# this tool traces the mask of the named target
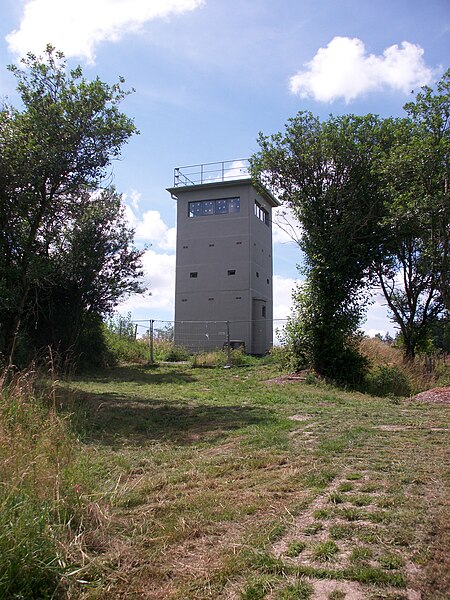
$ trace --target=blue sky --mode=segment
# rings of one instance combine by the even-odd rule
[[[447,67],[450,48],[450,6],[448,0],[179,0],[0,0],[0,96],[16,104],[15,81],[5,68],[29,51],[40,53],[48,42],[65,52],[70,65],[81,64],[87,78],[98,76],[111,84],[122,74],[128,87],[137,90],[123,103],[123,110],[134,119],[140,133],[124,149],[122,159],[113,166],[113,183],[123,195],[130,221],[136,229],[136,243],[151,245],[145,255],[146,279],[152,294],[128,299],[120,308],[121,313],[131,312],[134,319],[173,319],[175,244],[175,203],[164,189],[173,183],[173,167],[184,165],[248,157],[258,149],[256,141],[259,130],[267,134],[282,130],[288,118],[305,109],[324,119],[331,113],[401,115],[404,103],[411,99],[411,90],[438,80]],[[274,318],[284,318],[289,311],[291,290],[298,276],[296,265],[302,260],[297,246],[288,240],[280,229],[274,229]],[[376,296],[363,329],[370,333],[392,331],[381,297]]]

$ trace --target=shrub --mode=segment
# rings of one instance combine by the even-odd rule
[[[181,346],[177,346],[171,341],[164,341],[156,340],[154,343],[154,356],[155,360],[159,361],[172,362],[187,361],[190,357],[189,353],[185,347]]]
[[[408,396],[411,392],[411,384],[407,375],[396,366],[378,365],[367,374],[365,380],[365,390],[372,395],[381,396]]]
[[[200,353],[191,357],[191,364],[195,367],[214,367],[227,366],[229,362],[228,352],[221,350],[212,350],[212,351]],[[242,349],[238,348],[230,351],[230,362],[232,366],[245,366],[258,364],[261,359],[251,355],[246,354]]]

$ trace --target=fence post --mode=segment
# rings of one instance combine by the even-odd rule
[[[228,321],[226,321],[227,335],[227,362],[228,366],[231,366],[231,353],[230,334],[230,322]]]
[[[149,323],[149,349],[150,353],[149,360],[149,364],[152,365],[154,364],[154,342],[153,338],[154,334],[154,320],[150,320]]]

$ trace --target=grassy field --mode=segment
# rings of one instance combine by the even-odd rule
[[[243,367],[205,369],[176,364],[156,367],[129,366],[59,384],[53,400],[63,414],[71,414],[73,443],[78,449],[77,465],[71,467],[66,491],[80,507],[78,518],[66,523],[65,594],[71,598],[96,599],[257,599],[440,600],[448,598],[448,474],[449,404],[374,397],[344,391],[325,385],[280,379],[274,366],[260,364]]]

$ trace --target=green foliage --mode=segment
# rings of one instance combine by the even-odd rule
[[[252,158],[252,174],[270,188],[290,207],[302,226],[303,233],[299,244],[305,255],[306,284],[294,296],[295,312],[286,329],[292,366],[295,370],[309,364],[321,375],[341,383],[354,385],[361,381],[366,367],[364,360],[351,340],[362,317],[362,310],[366,300],[363,293],[373,260],[378,253],[379,237],[375,225],[379,220],[382,202],[378,181],[371,169],[376,139],[381,138],[379,120],[373,116],[359,117],[352,115],[330,118],[322,123],[310,113],[301,112],[294,118],[289,120],[284,135],[280,133],[267,137],[259,134],[260,152]]]
[[[14,495],[8,498],[3,499],[0,509],[0,596],[5,599],[11,598],[48,599],[53,598],[64,570],[58,562],[59,552],[57,539],[53,530],[53,517],[50,507],[35,501],[28,495]]]
[[[288,548],[286,552],[286,556],[291,557],[296,557],[304,551],[307,546],[307,544],[303,541],[299,540],[295,540],[291,542],[290,542],[288,546]]]
[[[315,559],[322,562],[328,562],[333,560],[339,552],[339,548],[336,543],[332,540],[326,540],[328,541],[321,542],[314,547],[312,554]]]
[[[148,345],[140,340],[135,340],[134,337],[129,337],[110,330],[108,326],[104,326],[104,334],[106,345],[108,352],[109,364],[112,365],[122,362],[142,362],[149,359],[149,352]]]
[[[57,590],[62,591],[61,584],[68,574],[67,548],[72,535],[79,533],[77,523],[81,523],[85,504],[77,490],[82,488],[85,482],[81,472],[76,469],[79,456],[79,448],[66,419],[57,415],[54,408],[54,392],[51,388],[47,394],[36,392],[37,383],[35,374],[31,371],[17,374],[0,392],[0,519],[0,597],[7,599],[27,598],[46,599],[57,597]]]
[[[131,312],[125,317],[116,314],[109,319],[104,327],[104,335],[108,353],[108,360],[109,364],[116,364],[122,362],[141,363],[150,361],[150,342],[148,333],[141,338],[135,338],[136,330],[136,324],[132,321]],[[173,342],[173,333],[170,328],[154,331],[153,352],[153,358],[155,362],[176,362],[189,360],[190,356],[187,350],[180,346],[175,346]]]
[[[259,364],[260,360],[259,358],[246,354],[241,348],[231,350],[229,356],[227,351],[219,350],[201,353],[191,356],[191,362],[192,366],[200,367],[203,366],[225,366],[229,365],[236,366],[246,366]]]
[[[157,340],[155,341],[154,348],[155,361],[177,362],[190,360],[191,357],[187,349],[182,346],[176,345],[173,342]]]
[[[302,235],[298,242],[304,253],[306,283],[294,294],[294,313],[285,330],[288,366],[294,371],[309,364],[320,374],[337,382],[357,386],[361,384],[368,366],[353,340],[370,296],[370,284],[378,279],[395,322],[401,330],[406,358],[413,359],[417,349],[428,341],[431,326],[449,307],[449,241],[450,201],[448,188],[449,174],[449,105],[450,69],[437,85],[437,93],[426,86],[413,102],[406,105],[407,118],[382,120],[372,115],[331,117],[322,122],[310,113],[302,112],[288,121],[285,132],[259,138],[260,151],[251,159],[252,176],[274,191],[284,204],[289,206],[302,227]]]
[[[307,581],[304,578],[293,584],[288,586],[276,595],[276,600],[307,600],[313,595],[314,589],[312,585]]]
[[[449,241],[450,199],[448,187],[449,174],[450,134],[449,122],[450,104],[450,69],[437,85],[436,91],[426,86],[416,96],[415,101],[404,106],[409,117],[399,120],[386,120],[385,127],[391,129],[393,140],[388,150],[379,154],[376,168],[382,177],[386,197],[384,218],[381,224],[383,234],[382,251],[377,262],[377,274],[394,322],[398,325],[402,335],[405,357],[412,361],[417,350],[426,343],[432,325],[450,306],[448,291],[450,287],[449,274]]]
[[[382,365],[376,366],[366,375],[364,385],[364,390],[370,394],[376,396],[393,396],[404,397],[410,395],[412,390],[411,382],[405,372],[400,369],[396,366]]]
[[[90,82],[85,79],[80,68],[68,72],[62,55],[49,45],[43,58],[28,53],[21,68],[13,66],[8,67],[17,79],[17,88],[23,104],[23,111],[4,105],[0,111],[0,349],[10,364],[19,332],[26,328],[29,343],[58,345],[63,353],[75,351],[85,315],[106,315],[125,292],[138,291],[135,279],[139,274],[139,253],[128,247],[133,235],[126,225],[119,197],[112,189],[97,193],[111,161],[120,156],[121,147],[136,130],[131,120],[118,109],[126,94],[117,83],[110,86],[97,79]]]
[[[433,350],[445,353],[450,354],[450,315],[445,315],[434,322],[430,327],[429,337]]]

